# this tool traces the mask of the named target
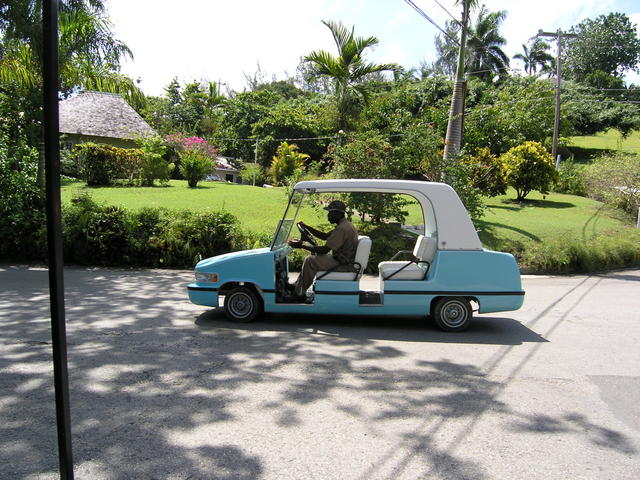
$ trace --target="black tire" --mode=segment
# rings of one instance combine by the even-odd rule
[[[247,323],[252,321],[262,312],[262,302],[259,296],[253,289],[245,287],[237,287],[226,294],[224,304],[225,313],[229,320],[236,322]]]
[[[432,317],[439,328],[445,331],[454,332],[461,332],[468,328],[472,320],[473,312],[470,303],[466,298],[460,297],[444,297],[437,301],[433,308]]]

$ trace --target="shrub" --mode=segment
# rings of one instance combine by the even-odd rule
[[[187,180],[189,188],[195,188],[200,180],[204,179],[206,175],[213,171],[213,164],[210,158],[195,150],[185,150],[179,153],[180,160],[179,173]]]
[[[45,226],[44,204],[45,200],[44,192],[37,184],[36,179],[38,164],[38,154],[36,150],[28,146],[21,133],[9,141],[9,135],[5,133],[0,124],[0,257],[19,259],[42,258],[44,254],[44,247],[46,235]]]
[[[558,179],[556,183],[553,187],[553,192],[582,196],[586,196],[586,188],[584,166],[575,163],[572,158],[570,158],[560,163],[558,170]]]
[[[63,155],[63,173],[72,176],[77,172],[84,178],[89,186],[103,186],[110,185],[117,179],[126,179],[130,185],[140,177],[144,154],[142,150],[138,149],[120,148],[105,144],[85,143],[76,145],[71,153]]]
[[[133,185],[140,179],[141,175],[142,165],[144,157],[144,153],[141,149],[133,148],[115,148],[116,161],[118,166],[117,173],[117,178],[126,180],[129,185]]]
[[[140,148],[143,153],[140,176],[142,185],[153,186],[156,179],[159,180],[161,184],[165,184],[169,181],[171,173],[176,166],[163,158],[166,151],[166,146],[162,138],[156,136],[144,138],[140,142]]]
[[[285,180],[289,177],[293,176],[300,172],[304,167],[304,161],[310,156],[298,151],[298,146],[294,144],[289,145],[287,142],[282,142],[277,149],[276,154],[273,158],[269,172],[273,180],[274,184],[281,185],[285,184]]]
[[[70,205],[63,208],[65,258],[72,262],[95,265],[134,265],[158,267],[191,268],[199,258],[217,255],[245,247],[246,243],[264,240],[256,236],[245,238],[239,231],[236,218],[228,212],[194,213],[186,211],[174,212],[160,208],[147,208],[137,212],[131,212],[121,208],[97,204],[86,193],[73,199]]]
[[[270,178],[268,177],[264,168],[258,163],[244,163],[240,171],[240,174],[243,180],[243,183],[248,184],[257,185],[259,186],[269,182]]]
[[[506,170],[506,180],[509,185],[513,186],[517,194],[516,200],[523,200],[532,190],[536,190],[543,194],[547,194],[552,185],[557,179],[558,175],[551,156],[540,143],[528,141],[512,148],[500,157],[502,162],[503,160]]]
[[[85,194],[74,198],[70,206],[63,209],[64,255],[68,261],[84,264],[113,265],[128,263],[130,250],[127,225],[127,215],[124,209],[111,206],[102,206],[95,203],[89,195]]]
[[[506,168],[501,158],[491,153],[489,148],[484,147],[478,149],[474,155],[463,157],[463,161],[467,164],[471,166],[471,183],[481,194],[489,197],[493,197],[505,194],[507,189],[506,174]]]
[[[585,180],[588,192],[593,197],[632,214],[636,214],[640,205],[640,157],[636,155],[618,153],[611,155],[604,155],[596,159],[585,171]]]
[[[117,175],[118,170],[117,157],[115,152],[116,148],[105,144],[90,143],[79,144],[75,146],[73,151],[79,165],[79,169],[82,176],[89,186],[104,186],[112,184]]]
[[[232,251],[240,234],[236,217],[227,212],[201,213],[195,213],[187,211],[177,212],[157,239],[159,246],[162,250],[162,257],[160,261],[164,267],[182,267],[194,265],[200,257],[209,257]]]
[[[529,242],[521,254],[519,260],[524,266],[536,273],[551,273],[555,274],[578,273],[587,273],[640,265],[640,230],[633,228],[626,228],[621,230],[608,232],[586,239],[565,234],[537,243]]]

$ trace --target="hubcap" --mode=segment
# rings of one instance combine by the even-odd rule
[[[448,326],[452,327],[456,327],[463,324],[466,320],[467,314],[466,310],[463,305],[458,302],[448,302],[442,310],[442,319]]]
[[[229,300],[229,309],[234,316],[238,318],[243,318],[247,316],[251,313],[253,305],[251,298],[247,295],[243,293],[235,293]]]

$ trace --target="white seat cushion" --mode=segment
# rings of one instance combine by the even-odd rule
[[[320,271],[316,273],[316,278],[321,277],[320,280],[345,280],[352,281],[357,280],[360,278],[367,266],[371,247],[371,239],[367,236],[359,236],[357,248],[354,262],[358,263],[361,267],[359,272],[331,272],[325,275],[325,271]]]
[[[385,279],[395,272],[399,272],[392,276],[389,280],[423,280],[428,268],[426,264],[418,264],[412,263],[408,265],[408,261],[387,261],[379,263],[378,267],[381,278]]]
[[[414,257],[425,263],[409,263],[409,261],[390,261],[380,262],[378,266],[381,281],[385,280],[391,276],[388,281],[397,280],[423,280],[428,272],[429,266],[437,250],[437,242],[435,238],[420,235],[417,239],[413,252]]]

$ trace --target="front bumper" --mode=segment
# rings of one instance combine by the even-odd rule
[[[187,285],[189,300],[194,304],[212,307],[219,307],[218,294],[218,287],[196,282]]]

